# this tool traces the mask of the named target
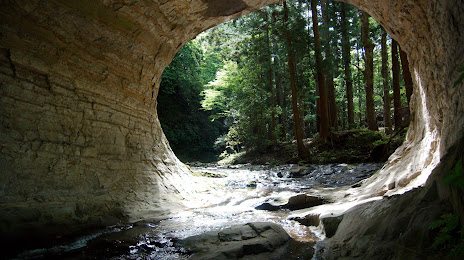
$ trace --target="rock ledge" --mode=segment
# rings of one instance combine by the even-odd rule
[[[189,237],[180,241],[180,245],[193,253],[191,259],[236,259],[240,258],[265,259],[272,259],[277,258],[283,254],[290,239],[290,237],[281,226],[273,223],[259,222],[254,223],[249,223],[242,225],[233,226],[224,230],[208,232],[200,235]]]

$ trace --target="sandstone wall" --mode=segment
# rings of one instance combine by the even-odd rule
[[[188,197],[190,190],[188,169],[179,162],[173,154],[162,132],[156,113],[156,100],[162,71],[183,44],[205,29],[278,0],[190,0],[123,1],[101,0],[55,0],[45,1],[23,0],[13,1],[1,0],[0,7],[0,230],[12,231],[29,228],[23,223],[104,224],[122,220],[131,220],[160,214],[176,207],[182,198]],[[373,15],[400,44],[408,54],[415,82],[413,101],[412,125],[406,143],[390,159],[390,163],[379,176],[387,176],[371,180],[366,186],[383,194],[394,193],[400,189],[423,183],[446,152],[463,134],[464,117],[463,108],[463,87],[450,87],[458,76],[457,69],[464,63],[463,0],[430,1],[396,0],[346,0]]]
[[[173,41],[169,31],[175,26],[161,21],[160,11],[137,5],[129,9],[117,4],[93,1],[2,1],[1,16],[0,131],[1,148],[0,165],[0,205],[1,229],[14,231],[21,222],[42,223],[110,223],[122,219],[135,218],[158,211],[167,210],[180,201],[174,189],[185,181],[177,181],[188,172],[174,156],[162,132],[156,113],[156,97],[162,69],[169,63],[179,45],[179,41]],[[167,189],[171,194],[165,197]],[[121,9],[127,12],[116,12]]]
[[[423,184],[449,148],[457,142],[464,134],[464,108],[463,104],[464,94],[462,87],[453,88],[452,86],[459,76],[458,69],[464,66],[464,32],[462,28],[464,21],[464,2],[460,0],[432,1],[361,1],[349,0],[353,4],[367,11],[382,24],[389,34],[397,40],[403,49],[407,52],[414,83],[414,92],[411,104],[412,108],[411,123],[406,141],[402,147],[390,158],[389,162],[378,180],[372,179],[368,189],[376,189],[389,195],[404,191]]]
[[[161,129],[156,110],[156,100],[162,71],[168,65],[175,53],[185,42],[204,30],[228,19],[238,16],[255,8],[240,1],[215,1],[208,5],[205,1],[129,1],[57,0],[45,1],[27,0],[9,1],[0,1],[0,228],[2,235],[21,234],[50,224],[60,230],[60,223],[69,227],[83,225],[105,225],[119,221],[131,221],[142,218],[159,216],[180,207],[184,198],[189,198],[192,187],[189,178],[189,171],[174,155]],[[255,1],[259,7],[270,1]]]

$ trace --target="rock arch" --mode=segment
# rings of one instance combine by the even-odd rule
[[[46,224],[79,226],[88,224],[103,225],[122,220],[129,221],[167,212],[191,192],[188,187],[188,169],[177,160],[162,132],[156,113],[156,99],[162,71],[182,45],[204,30],[279,0],[212,0],[170,1],[62,0],[44,1],[19,0],[15,1],[1,1],[0,18],[0,218],[2,234],[10,234],[30,228],[40,228]],[[458,76],[457,69],[464,65],[464,4],[463,0],[427,1],[401,0],[345,0],[347,2],[367,11],[384,26],[408,54],[415,85],[413,100],[413,121],[405,143],[391,158],[380,174],[382,178],[373,178],[363,186],[377,191],[382,195],[389,195],[423,184],[450,148],[462,141],[464,125],[464,87],[451,87]]]

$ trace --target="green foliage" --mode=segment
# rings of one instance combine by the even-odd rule
[[[215,119],[228,116],[230,113],[232,99],[235,88],[239,87],[240,81],[238,68],[236,63],[231,61],[226,61],[222,69],[218,71],[215,80],[207,84],[202,92],[203,99],[201,102],[203,109],[214,112],[212,118]]]
[[[361,142],[362,143],[368,143],[373,145],[376,146],[382,143],[387,141],[388,139],[385,134],[385,133],[381,132],[373,131],[367,129],[363,129],[355,132],[357,132],[358,133],[352,135],[351,139],[350,137],[350,142],[357,143]]]
[[[211,161],[216,159],[215,155],[214,144],[217,137],[221,135],[224,130],[221,121],[213,122],[209,121],[210,112],[201,110],[201,93],[204,83],[204,74],[202,70],[207,65],[199,66],[199,62],[208,63],[201,48],[197,42],[190,42],[183,47],[176,55],[172,62],[165,70],[163,74],[158,99],[158,114],[164,132],[172,148],[178,157],[185,161],[197,160],[206,161]]]
[[[443,231],[443,233],[447,234],[450,232],[455,230],[459,225],[459,217],[456,215],[450,213],[446,213],[441,216],[441,219],[435,221],[431,223],[430,228],[432,230],[434,230],[440,228],[440,232]],[[435,247],[442,244],[442,242],[437,242],[439,243],[434,243],[434,247]],[[445,239],[441,239],[439,240],[443,240]]]
[[[173,150],[183,159],[195,159],[200,154],[212,154],[224,151],[228,154],[239,152],[244,148],[250,150],[261,150],[280,142],[293,140],[292,104],[289,83],[288,60],[289,47],[294,53],[295,77],[300,114],[305,128],[305,137],[313,136],[318,130],[318,122],[321,116],[317,114],[316,97],[317,82],[315,78],[314,41],[309,1],[287,1],[289,17],[288,22],[284,27],[283,10],[282,4],[269,6],[241,18],[222,24],[203,33],[182,48],[163,74],[158,100],[160,121]],[[339,14],[341,6],[338,2],[325,1],[319,10],[325,17],[320,19],[323,44],[324,68],[334,79],[335,98],[342,129],[347,127],[347,104],[343,64],[341,58],[341,18]],[[348,38],[350,42],[351,56],[351,68],[354,94],[355,118],[361,125],[365,111],[365,97],[362,70],[363,65],[359,18],[357,9],[347,5]],[[382,110],[383,101],[382,80],[379,73],[375,73],[376,90],[375,95],[376,110]],[[362,134],[359,136],[363,141],[375,146],[385,144],[385,136],[379,133]],[[381,31],[379,23],[372,21],[372,41],[378,45]],[[380,68],[380,50],[376,48],[375,55],[376,68]],[[287,30],[290,34],[292,45],[288,46],[286,39]]]
[[[271,121],[272,114],[279,116],[283,111],[282,107],[275,104],[271,107],[271,97],[270,88],[269,75],[270,68],[276,73],[281,73],[279,67],[269,64],[270,54],[275,55],[272,47],[271,40],[276,40],[273,35],[273,24],[269,23],[270,16],[274,12],[279,12],[278,8],[274,6],[265,9],[224,25],[224,30],[233,35],[241,35],[231,43],[236,46],[236,50],[228,56],[229,60],[224,62],[224,66],[217,72],[215,80],[206,85],[202,93],[203,97],[202,108],[208,111],[212,111],[212,120],[223,119],[230,130],[226,137],[221,139],[227,142],[226,147],[229,151],[239,151],[242,146],[249,148],[263,147],[269,144],[272,136]],[[282,129],[280,125],[276,125],[276,132]]]
[[[384,145],[388,143],[388,140],[384,139],[380,139],[373,142],[374,147],[375,146]]]
[[[464,256],[464,226],[459,216],[452,213],[446,213],[441,216],[441,218],[432,222],[430,226],[430,230],[438,230],[438,234],[436,236],[432,245],[433,249],[441,250],[447,252],[448,256]],[[458,188],[460,191],[464,191],[464,170],[462,164],[462,160],[459,160],[451,171],[443,177],[443,184]]]
[[[443,177],[443,182],[445,185],[449,185],[457,188],[461,190],[462,191],[464,191],[464,170],[462,164],[462,160],[459,160],[451,171]]]
[[[449,256],[464,256],[464,227],[460,222],[459,216],[450,213],[446,213],[441,216],[441,218],[431,223],[430,228],[432,230],[438,230],[438,233],[432,245],[432,249],[438,250],[447,251]]]

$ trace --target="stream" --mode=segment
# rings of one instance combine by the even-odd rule
[[[215,230],[223,229],[234,225],[255,222],[272,222],[281,225],[294,240],[296,245],[290,248],[288,254],[292,254],[292,259],[300,259],[297,254],[308,254],[307,249],[311,249],[316,241],[324,238],[324,234],[315,227],[308,227],[288,218],[291,213],[287,208],[273,211],[255,209],[264,203],[284,204],[290,197],[304,193],[310,195],[311,190],[332,188],[354,184],[370,176],[379,170],[384,164],[366,163],[353,165],[342,164],[312,165],[250,166],[252,165],[232,166],[202,165],[192,167],[195,183],[201,183],[203,187],[186,209],[169,218],[157,221],[148,221],[127,225],[113,226],[87,234],[63,244],[26,251],[18,255],[15,259],[187,259],[189,255],[184,249],[176,246],[177,240]]]

